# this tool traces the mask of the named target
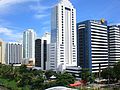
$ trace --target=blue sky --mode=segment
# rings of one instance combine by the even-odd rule
[[[30,28],[34,29],[39,37],[40,37],[46,32],[50,32],[51,12],[52,7],[60,0],[0,0],[0,38],[8,42],[9,41],[16,41],[21,39],[22,38],[22,34],[26,29]],[[109,24],[114,23],[120,23],[120,0],[70,0],[73,4],[77,11],[77,22],[78,22],[91,19],[99,19],[103,18],[107,20]]]

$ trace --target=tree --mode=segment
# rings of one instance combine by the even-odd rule
[[[94,78],[95,80],[93,73],[92,75],[92,71],[91,73],[90,70],[86,68],[83,68],[80,74],[81,74],[81,79],[87,82],[91,82],[90,83],[94,82]]]
[[[32,88],[30,89],[35,90],[44,90],[45,86],[44,88],[44,78],[42,77],[40,77],[32,81],[32,86],[31,84]]]
[[[103,70],[101,74],[102,78],[107,79],[108,79],[113,82],[113,81],[118,82],[116,81],[120,80],[120,62],[117,63],[113,66],[115,67],[110,67]]]
[[[105,79],[108,79],[109,77],[110,81],[114,81],[115,77],[115,75],[114,68],[110,67],[105,69],[104,69],[101,74],[101,77]]]
[[[120,80],[120,62],[118,62],[118,64],[117,62],[113,68],[116,79],[116,80]]]
[[[19,72],[22,74],[23,73],[28,72],[27,66],[25,65],[21,65],[20,68]]]
[[[59,85],[63,85],[64,86],[68,85],[72,83],[74,83],[75,79],[72,75],[67,73],[65,73],[61,74],[63,73],[59,74],[58,73],[56,83]]]
[[[45,72],[45,75],[47,79],[51,79],[49,78],[54,75],[56,76],[56,72],[51,70],[49,70]]]

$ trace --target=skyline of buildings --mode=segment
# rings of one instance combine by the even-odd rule
[[[89,20],[81,22],[77,24],[76,21],[76,10],[72,4],[69,0],[62,0],[55,6],[54,7],[52,12],[51,27],[51,34],[47,33],[42,37],[36,39],[36,34],[34,30],[33,29],[29,29],[24,32],[23,33],[23,44],[13,43],[7,43],[6,46],[6,60],[6,64],[25,64],[29,66],[33,66],[40,67],[40,69],[44,70],[48,70],[63,71],[67,68],[70,71],[72,67],[76,67],[78,66],[84,68],[89,68],[91,72],[99,72],[99,70],[103,70],[104,68],[108,67],[108,63],[113,64],[119,60],[120,50],[119,44],[120,40],[120,28],[115,26],[111,26],[107,25],[107,21],[104,21],[104,19],[98,20]],[[3,49],[2,44],[0,41],[0,55],[2,55],[5,53],[1,50]],[[77,25],[77,31],[76,28],[76,23]]]

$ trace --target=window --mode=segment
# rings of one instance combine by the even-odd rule
[[[72,51],[75,52],[75,50]]]
[[[76,62],[76,60],[73,60],[73,62]]]
[[[62,49],[64,49],[64,47],[59,47]]]
[[[56,65],[53,63],[51,63],[51,65]]]
[[[76,57],[76,55],[73,55],[73,57]]]
[[[59,62],[63,62],[65,61],[61,61]]]
[[[62,51],[60,54],[64,54]]]
[[[51,68],[56,68],[53,66],[51,66]]]
[[[61,58],[59,59],[63,59],[65,58]]]
[[[60,57],[64,57],[64,55],[60,55]]]

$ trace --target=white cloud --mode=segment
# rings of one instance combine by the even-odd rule
[[[43,0],[0,0],[0,15],[4,15],[9,13],[13,13],[13,10],[14,12],[16,8],[14,8],[15,5],[25,3],[32,2],[36,2],[31,4],[32,5],[28,4],[27,6],[30,6],[27,8],[35,12],[33,16],[34,17],[38,19],[40,19],[46,16],[49,16],[44,12],[47,10],[52,8],[52,5],[47,5],[49,6],[43,5],[42,5],[41,1],[45,1]]]
[[[11,29],[1,27],[0,30],[0,34],[2,34],[10,36],[12,35],[12,30],[9,30]]]
[[[33,10],[37,12],[37,13],[41,13],[46,10],[51,9],[51,6],[44,6],[38,3],[36,4],[38,5],[31,5],[29,6],[31,10]]]
[[[50,15],[47,14],[36,14],[33,16],[37,19],[41,19],[46,17]]]
[[[11,40],[15,40],[23,38],[22,37],[22,33],[18,32],[19,31],[14,30],[4,27],[0,27],[0,35],[5,36],[7,36],[5,37]],[[1,36],[1,38],[2,38],[2,37]]]
[[[51,21],[47,21],[49,20],[45,21],[42,23],[45,27],[46,26],[51,24]]]
[[[31,2],[35,2],[39,0],[0,0],[0,14],[4,14],[12,12],[11,11],[12,6],[13,8],[13,5],[24,3]]]
[[[36,13],[34,13],[34,17],[37,19],[41,19],[45,17],[49,16],[49,14],[48,10],[50,10],[54,5],[55,4],[51,5],[49,5],[45,6],[47,5],[42,5],[42,3],[40,2],[38,2],[34,5],[30,5],[29,8]]]
[[[0,0],[0,7],[2,7],[12,5],[22,3],[33,1],[39,1],[37,0]]]
[[[43,27],[42,26],[41,30],[46,32],[49,31],[50,31],[50,27],[45,27],[47,26]]]

